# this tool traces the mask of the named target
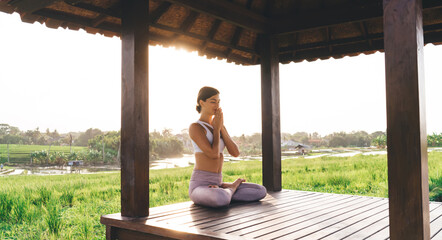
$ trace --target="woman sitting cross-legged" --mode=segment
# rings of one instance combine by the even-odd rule
[[[196,122],[191,124],[189,128],[189,134],[194,147],[195,157],[195,165],[192,174],[189,187],[189,198],[196,204],[211,207],[221,207],[229,205],[232,200],[237,201],[258,201],[266,196],[266,187],[252,183],[245,183],[246,179],[239,178],[232,183],[226,183],[222,182],[223,151],[225,147],[232,156],[239,157],[239,151],[236,144],[229,135],[223,123],[223,114],[222,110],[219,106],[220,100],[219,95],[219,91],[214,88],[208,87],[204,87],[199,91],[196,110],[201,114],[200,119]]]

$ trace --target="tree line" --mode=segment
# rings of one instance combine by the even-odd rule
[[[374,146],[381,149],[386,148],[387,144],[387,136],[385,132],[381,131],[376,131],[370,134],[364,131],[354,131],[349,133],[341,131],[322,136],[316,132],[312,133],[302,132],[297,132],[292,134],[288,133],[282,133],[281,136],[282,150],[291,150],[295,146],[292,144],[301,144],[310,146],[316,148],[328,148],[351,147],[367,147]],[[238,137],[233,137],[234,140],[238,145],[240,149],[241,155],[247,156],[254,155],[261,155],[262,139],[260,132],[250,135],[242,135]],[[430,147],[442,147],[442,134],[433,133],[427,137],[427,145]]]
[[[87,151],[67,154],[63,153],[51,153],[43,151],[33,153],[37,163],[50,163],[65,162],[69,160],[85,160],[91,163],[104,163],[109,162],[113,163],[118,162],[120,143],[120,131],[112,131],[104,132],[96,128],[92,128],[88,129],[84,132],[73,132],[62,134],[58,133],[57,130],[51,131],[47,129],[43,133],[37,128],[33,130],[22,131],[18,128],[7,124],[0,124],[0,144],[51,145],[62,145],[83,146],[88,147]],[[318,148],[357,147],[364,147],[375,146],[379,148],[385,148],[387,145],[387,137],[385,132],[381,131],[377,131],[370,134],[364,131],[354,131],[349,133],[345,132],[336,132],[323,136],[317,133],[297,132],[293,134],[287,133],[281,133],[282,150],[289,150],[293,147],[293,143],[298,143]],[[173,134],[171,129],[165,129],[160,132],[155,130],[149,134],[149,142],[150,160],[154,160],[169,157],[179,157],[186,153],[189,154],[193,153],[193,149],[190,138],[188,134],[188,129],[184,129],[178,134]],[[233,136],[233,140],[238,144],[242,156],[260,155],[262,147],[262,138],[260,132],[250,135]],[[434,133],[428,136],[428,146],[433,147],[442,147],[442,134]]]
[[[71,132],[62,134],[55,130],[51,131],[47,129],[41,132],[39,128],[32,130],[22,131],[17,127],[11,126],[7,124],[0,124],[0,144],[40,145],[65,146],[83,146],[89,148],[84,151],[66,153],[64,152],[57,152],[44,150],[32,152],[31,157],[34,164],[47,164],[62,165],[74,160],[83,160],[87,163],[93,164],[108,163],[117,163],[119,158],[120,144],[120,131],[110,131],[104,132],[96,128],[92,128],[88,129],[84,132]],[[156,131],[149,133],[149,140],[150,160],[154,160],[169,157],[180,157],[184,153],[190,153],[191,151],[189,143],[190,139],[186,130],[179,134],[172,134],[171,129],[165,129],[161,132]]]
[[[362,147],[377,146],[381,148],[386,146],[386,136],[385,132],[379,131],[369,134],[364,131],[355,131],[350,133],[342,132],[336,132],[323,136],[316,132],[312,133],[302,132],[297,132],[292,134],[288,133],[281,133],[281,151],[291,150],[298,144],[308,145],[309,146],[319,148],[323,147],[327,148],[348,147]],[[244,134],[238,137],[233,137],[233,139],[238,145],[240,149],[241,155],[247,156],[254,155],[260,155],[262,147],[262,138],[260,133],[256,133],[249,136],[245,135]],[[380,140],[382,141],[375,141]]]

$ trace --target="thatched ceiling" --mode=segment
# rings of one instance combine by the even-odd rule
[[[182,46],[190,50],[195,50],[209,58],[218,58],[245,65],[257,64],[261,61],[257,45],[260,34],[276,34],[279,41],[280,62],[285,63],[293,61],[298,62],[304,60],[312,61],[318,59],[339,58],[358,55],[362,53],[369,54],[383,50],[383,41],[382,0],[149,0],[150,29],[150,45]],[[120,36],[121,20],[121,0],[0,0],[0,11],[9,13],[18,12],[21,16],[22,21],[31,23],[40,22],[51,28],[85,29],[89,33],[98,33],[108,36]],[[423,0],[425,43],[442,43],[442,0]]]

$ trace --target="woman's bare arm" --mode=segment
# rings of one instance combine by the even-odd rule
[[[240,154],[239,149],[236,143],[232,140],[225,127],[224,125],[221,129],[221,135],[228,151],[231,156],[238,157]]]
[[[211,145],[207,138],[203,127],[197,123],[194,123],[190,125],[189,130],[189,134],[190,138],[194,141],[203,152],[206,155],[210,158],[214,159],[218,159],[220,154],[219,147],[220,137],[220,133],[219,129],[217,132],[214,128],[213,137],[213,141]]]

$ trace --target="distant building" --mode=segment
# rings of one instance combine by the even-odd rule
[[[303,144],[299,144],[294,148],[298,150],[298,154],[299,153],[303,155],[311,151],[312,147],[308,145]]]
[[[296,146],[301,145],[299,144],[303,144],[302,143],[291,140],[285,140],[281,142],[281,147],[288,147],[286,148],[294,150]]]

